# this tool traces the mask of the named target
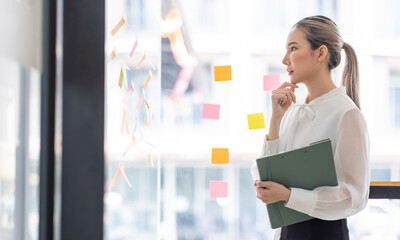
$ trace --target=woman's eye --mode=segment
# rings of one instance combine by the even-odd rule
[[[294,47],[292,47],[291,46],[290,51],[292,51],[297,48]]]

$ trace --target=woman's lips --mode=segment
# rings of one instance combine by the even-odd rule
[[[288,75],[293,75],[291,74],[295,71],[288,71]]]

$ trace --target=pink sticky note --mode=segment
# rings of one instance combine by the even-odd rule
[[[271,91],[277,89],[280,85],[280,75],[278,74],[270,74],[268,75],[264,75],[263,80],[264,91]]]
[[[211,181],[209,182],[210,192],[210,198],[227,198],[228,196],[228,182],[226,181]]]
[[[207,103],[203,104],[202,114],[202,118],[205,119],[214,119],[218,120],[219,119],[220,105],[218,104],[205,104]]]
[[[136,40],[133,47],[129,56],[132,58],[133,55],[138,45],[138,44],[137,40]]]
[[[126,104],[129,98],[130,98],[134,91],[134,84],[132,81],[131,86],[129,90],[126,94],[123,100],[124,103]]]

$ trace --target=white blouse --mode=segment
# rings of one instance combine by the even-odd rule
[[[348,217],[360,211],[366,206],[369,194],[369,154],[370,150],[369,139],[366,122],[363,115],[354,103],[346,94],[345,86],[341,86],[313,100],[308,105],[303,101],[292,105],[286,112],[282,119],[279,138],[271,141],[266,141],[264,136],[264,143],[262,151],[262,157],[307,146],[311,143],[328,138],[331,139],[338,182],[338,186],[334,187],[323,186],[310,190],[291,188],[291,194],[286,206],[314,217],[325,220],[336,220]],[[259,179],[258,170],[255,162],[250,170],[254,180]],[[280,238],[280,228],[275,235],[275,240]]]

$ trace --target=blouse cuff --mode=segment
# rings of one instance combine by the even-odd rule
[[[288,202],[284,205],[287,207],[298,211],[309,215],[312,215],[313,210],[315,206],[317,198],[317,194],[312,191],[303,189],[295,188],[291,188],[291,193]]]
[[[253,181],[260,180],[260,178],[257,165],[256,162],[257,161],[254,161],[252,166],[251,167],[250,171],[253,179]]]
[[[272,140],[268,141],[266,140],[266,136],[264,136],[264,140],[262,152],[262,156],[266,156],[273,155],[278,153],[279,142],[279,138]]]

